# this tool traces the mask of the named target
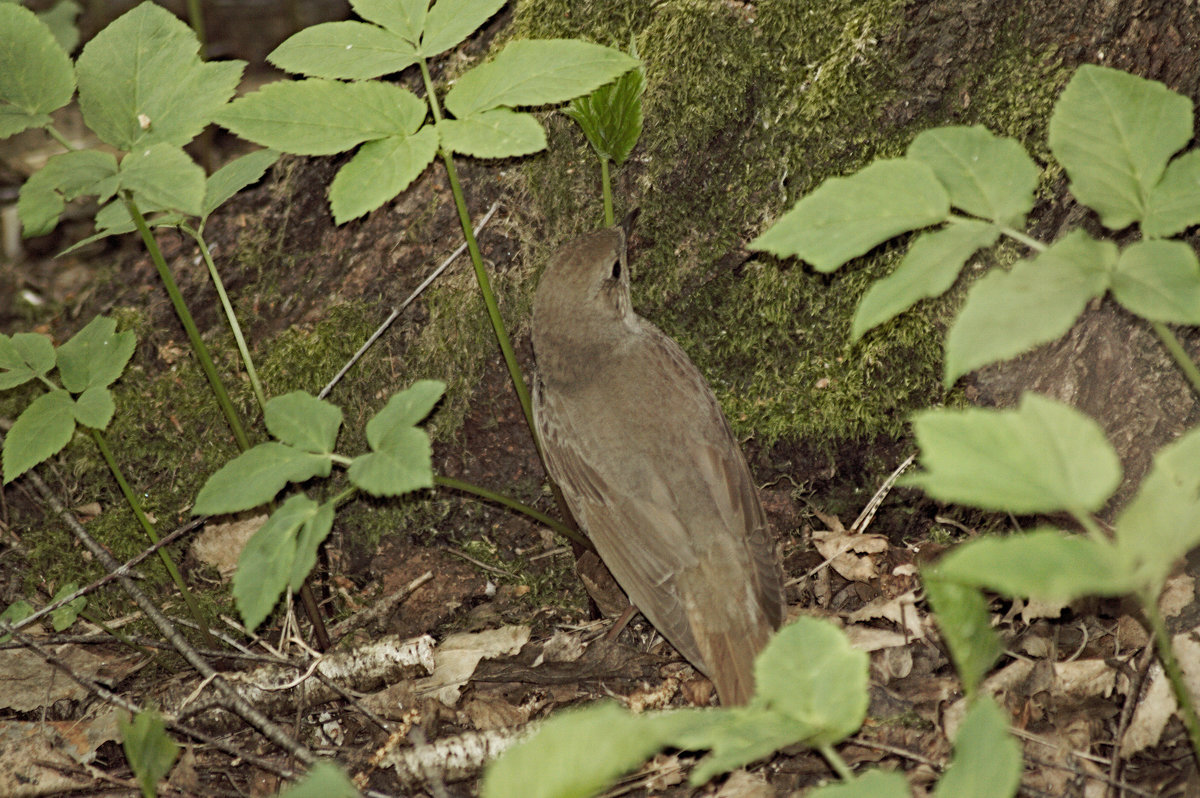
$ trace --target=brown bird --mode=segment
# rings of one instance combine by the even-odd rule
[[[782,581],[764,514],[743,455],[710,387],[678,344],[632,310],[624,229],[618,226],[589,234],[564,247],[547,263],[534,300],[532,335],[538,369],[532,404],[549,475],[559,485],[570,508],[629,599],[690,662],[714,681],[722,704],[745,704],[754,693],[753,661],[784,617]]]

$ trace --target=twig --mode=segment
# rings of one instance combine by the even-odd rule
[[[415,298],[421,294],[446,268],[469,247],[466,240],[448,257],[422,282],[399,307],[393,309],[389,316],[320,392],[317,397],[324,400],[342,378],[390,326]],[[474,232],[476,237],[498,208],[498,202],[492,206],[476,226]]]
[[[204,677],[210,680],[227,703],[228,708],[281,748],[309,766],[317,760],[316,756],[303,745],[289,736],[264,714],[244,699],[188,642],[128,575],[120,574],[116,577],[122,586],[144,613],[187,662]],[[50,487],[31,469],[24,475],[44,500],[107,571],[116,573],[121,566],[104,547],[97,542],[58,499]],[[4,438],[0,434],[0,446]]]
[[[412,581],[402,589],[335,625],[330,630],[335,638],[340,638],[359,628],[389,615],[397,606],[408,598],[420,587],[433,578],[432,572],[428,571]]]

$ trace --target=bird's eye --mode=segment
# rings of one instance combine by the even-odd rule
[[[611,273],[612,279],[617,280],[620,278],[621,272],[621,263],[618,258],[613,264]]]

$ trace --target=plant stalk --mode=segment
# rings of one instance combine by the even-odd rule
[[[452,477],[435,476],[434,481],[436,485],[475,495],[523,514],[539,522],[572,541],[589,549],[593,548],[586,538],[577,531],[530,506],[504,495]]]
[[[122,197],[162,280],[176,312],[188,336],[193,350],[241,450],[246,452],[250,447],[250,443],[221,379],[217,372],[208,349],[203,340],[149,227],[136,204],[127,192],[123,192]]]
[[[1155,596],[1147,592],[1142,592],[1139,597],[1143,612],[1151,628],[1159,658],[1172,687],[1193,751],[1197,764],[1200,764],[1200,719],[1197,715],[1191,696],[1185,683],[1180,665],[1175,656],[1168,631],[1159,611]]]
[[[615,220],[610,176],[609,159],[604,156],[600,156],[601,170],[602,190],[605,226],[610,227],[615,224]]]
[[[142,509],[133,490],[125,478],[111,451],[103,434],[98,429],[88,428],[95,443],[108,466],[126,500],[144,531],[153,543],[157,544],[159,540],[157,533]],[[158,551],[160,559],[180,592],[188,608],[204,637],[206,646],[216,648],[217,642],[212,635],[195,599],[183,580],[167,550],[161,547]]]
[[[1186,351],[1175,334],[1166,324],[1156,321],[1150,321],[1151,326],[1176,364],[1190,384],[1195,393],[1200,397],[1200,371]]]

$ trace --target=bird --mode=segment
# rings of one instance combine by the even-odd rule
[[[746,705],[754,694],[754,659],[783,621],[786,609],[781,574],[768,524],[743,453],[716,398],[704,377],[678,344],[632,308],[626,245],[627,229],[619,225],[594,231],[564,246],[546,262],[535,293],[531,329],[536,366],[533,395],[534,418],[548,475],[560,488],[570,510],[633,605],[696,668],[713,681],[721,705]]]

